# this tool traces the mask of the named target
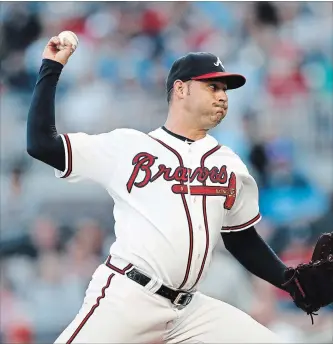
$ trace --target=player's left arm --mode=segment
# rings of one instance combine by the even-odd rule
[[[250,272],[277,287],[284,290],[283,284],[285,281],[284,275],[287,268],[285,265],[274,252],[270,246],[265,242],[257,232],[254,226],[241,231],[235,232],[223,232],[221,233],[226,249]]]
[[[253,227],[243,231],[232,233],[221,233],[226,247],[243,266],[252,273],[261,278],[269,282],[279,288],[288,292],[296,305],[312,317],[319,309],[333,303],[333,232],[322,234],[316,243],[312,257],[310,262],[302,263],[295,267],[286,267],[264,240],[260,236]]]
[[[253,178],[246,172],[240,180],[241,185],[236,196],[235,202],[233,206],[228,212],[226,218],[226,224],[221,230],[222,237],[226,248],[247,270],[262,279],[281,289],[286,291],[290,294],[296,305],[307,313],[310,314],[333,302],[333,232],[322,235],[316,244],[312,258],[310,262],[300,264],[296,267],[287,267],[279,258],[270,247],[260,236],[253,226],[260,220],[260,216],[256,215],[259,211],[258,200],[258,188]]]

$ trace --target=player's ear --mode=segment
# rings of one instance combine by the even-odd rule
[[[174,93],[178,98],[183,99],[185,95],[185,91],[184,82],[180,80],[176,80],[174,83],[174,88],[173,86],[174,92]]]

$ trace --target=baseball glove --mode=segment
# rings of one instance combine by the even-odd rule
[[[291,296],[295,304],[309,315],[311,315],[312,322],[313,324],[313,314],[321,308],[333,303],[333,232],[329,233],[325,233],[320,236],[315,246],[310,263],[304,264],[300,264],[294,268],[290,267],[285,272],[285,278],[286,282],[282,285]]]

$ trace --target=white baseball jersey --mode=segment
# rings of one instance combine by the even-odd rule
[[[114,200],[114,211],[116,240],[110,248],[110,254],[121,258],[137,266],[147,273],[159,277],[167,286],[187,290],[195,290],[198,282],[203,276],[211,260],[213,250],[223,231],[227,232],[244,230],[252,226],[260,220],[258,201],[258,189],[256,183],[239,157],[228,147],[221,145],[210,135],[190,144],[179,139],[160,128],[148,134],[130,129],[120,129],[97,135],[90,135],[79,133],[62,135],[66,153],[66,168],[64,172],[56,171],[57,177],[66,178],[72,181],[88,178],[101,184]]]

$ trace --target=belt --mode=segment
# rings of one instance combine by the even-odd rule
[[[183,307],[187,306],[192,300],[193,294],[185,291],[181,291],[172,289],[163,285],[154,293],[170,300],[172,304]],[[151,281],[151,278],[139,271],[134,267],[130,264],[123,270],[119,269],[110,263],[110,255],[105,263],[107,267],[120,273],[127,276],[130,279],[144,287]],[[130,268],[126,273],[125,271],[129,268]]]
[[[174,290],[166,286],[162,285],[155,293],[170,300],[174,305],[179,306],[184,306],[188,305],[191,301],[193,296],[193,294],[188,292],[182,291]],[[128,272],[127,271],[126,276],[130,279],[143,286],[146,286],[151,280],[151,278],[138,271],[135,267]]]

